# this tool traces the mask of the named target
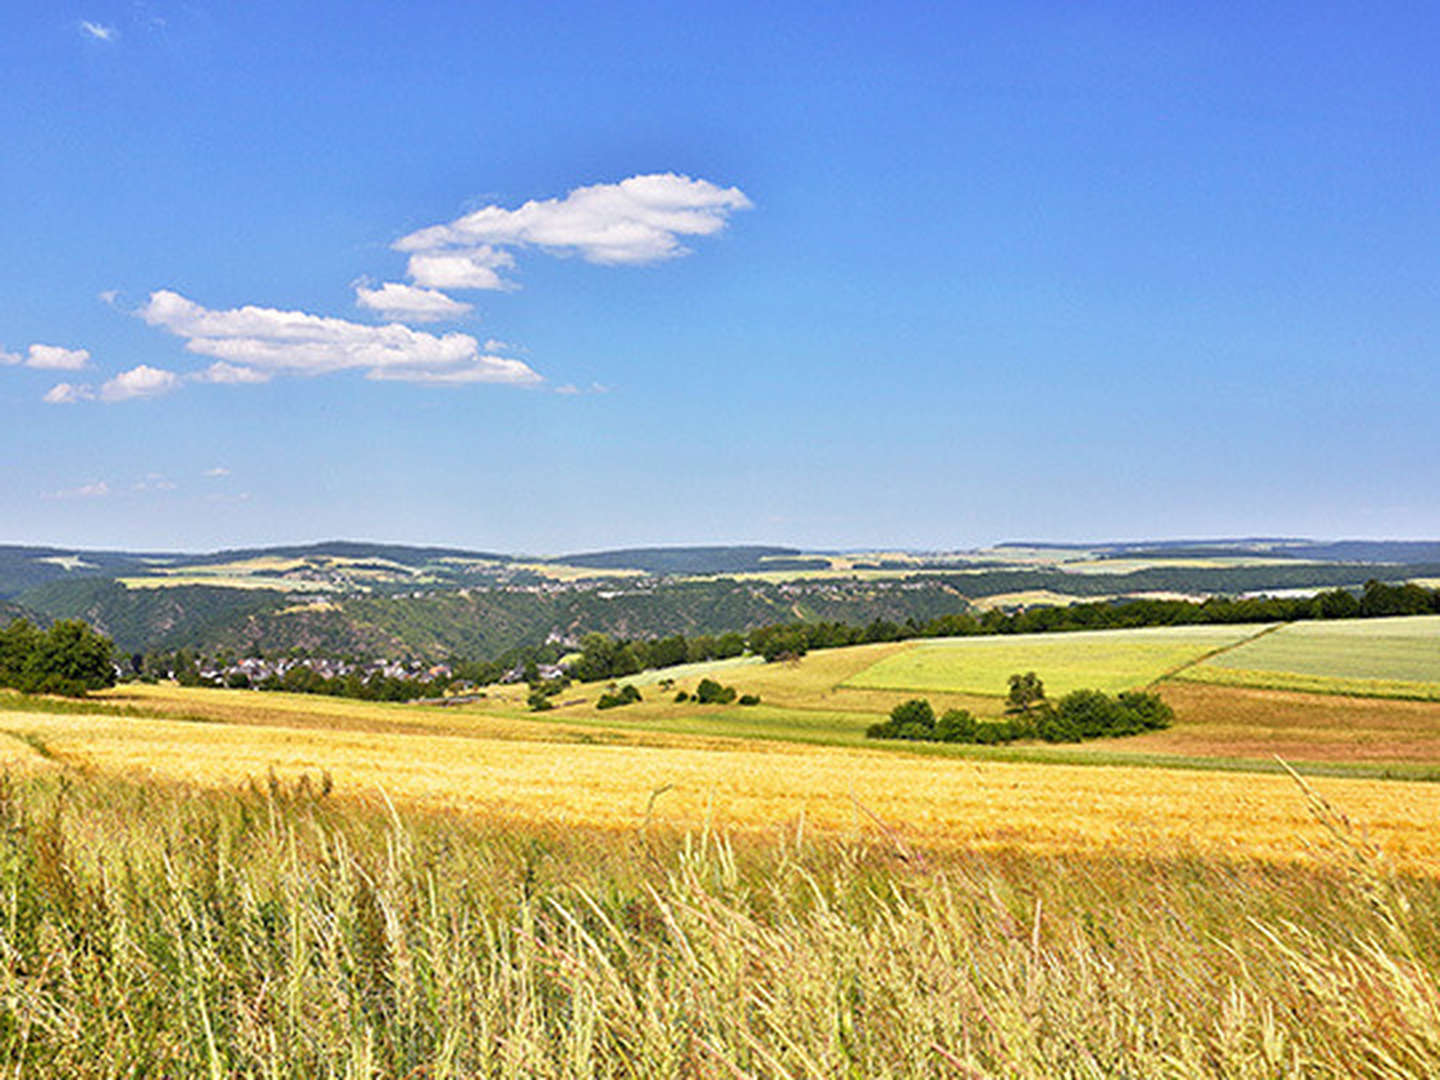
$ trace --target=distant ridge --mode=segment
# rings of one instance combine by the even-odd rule
[[[655,574],[715,574],[749,572],[767,569],[787,569],[784,563],[776,567],[770,560],[805,556],[805,552],[796,548],[756,545],[732,546],[656,547],[622,549],[572,554],[546,560],[553,563],[597,569],[633,569]]]
[[[352,559],[369,559],[378,558],[409,565],[450,558],[489,560],[503,562],[513,561],[515,556],[450,547],[428,547],[360,541],[331,540],[307,544],[254,548],[226,549],[200,555],[181,555],[185,562],[195,565],[220,563],[265,557],[278,558],[332,557]]]
[[[1046,549],[1064,551],[1090,551],[1112,558],[1156,556],[1172,558],[1183,557],[1266,556],[1315,561],[1390,564],[1414,564],[1440,562],[1440,541],[1356,540],[1318,541],[1306,538],[1248,537],[1195,540],[1136,541],[1083,543],[1034,540],[1007,541],[994,545],[994,549]]]

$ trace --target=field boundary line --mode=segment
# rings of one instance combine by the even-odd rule
[[[1266,635],[1274,633],[1288,626],[1294,625],[1293,621],[1273,624],[1263,627],[1258,631],[1235,642],[1212,649],[1196,658],[1163,673],[1146,685],[1147,689],[1167,680],[1179,678],[1183,681],[1199,681],[1197,680],[1184,680],[1181,673],[1218,656],[1255,641]]]
[[[1222,668],[1224,676],[1208,675],[1204,677],[1182,674],[1175,676],[1175,681],[1192,685],[1224,688],[1266,690],[1336,697],[1353,697],[1366,699],[1432,703],[1440,702],[1440,681],[1346,679],[1342,677],[1314,676],[1258,669]],[[1393,689],[1376,687],[1376,683],[1385,684]]]

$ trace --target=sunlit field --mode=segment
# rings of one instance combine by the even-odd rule
[[[1189,626],[1122,630],[947,639],[914,644],[849,677],[844,684],[854,688],[1004,695],[1009,674],[1033,670],[1042,676],[1048,695],[1059,696],[1078,688],[1093,688],[1112,692],[1146,685],[1215,651],[1237,645],[1263,628],[1248,626]]]
[[[1393,618],[1301,622],[1284,626],[1213,657],[1182,673],[1183,678],[1214,683],[1380,696],[1440,699],[1440,615]]]
[[[603,728],[419,707],[370,705],[314,699],[220,691],[170,691],[195,703],[188,720],[0,710],[0,729],[17,748],[53,764],[103,775],[140,776],[232,789],[268,777],[329,776],[338,795],[389,799],[414,807],[502,817],[519,821],[624,830],[647,818],[682,830],[711,826],[765,836],[800,828],[835,837],[880,833],[923,850],[976,850],[1015,847],[1041,853],[1213,853],[1284,860],[1302,858],[1310,823],[1297,785],[1285,776],[1097,764],[1003,760],[997,757],[916,754],[723,737],[724,722],[712,722],[708,732],[674,733],[617,722]],[[1440,784],[1315,777],[1313,782],[1365,822],[1393,859],[1418,871],[1440,870]]]
[[[1440,1070],[1436,956],[1440,885],[1391,870],[1321,806],[1301,842],[1317,844],[1307,866],[1213,856],[1041,856],[1020,851],[905,853],[885,834],[844,841],[795,828],[774,839],[673,832],[648,822],[619,831],[529,823],[498,815],[433,812],[350,798],[276,777],[234,794],[156,782],[131,783],[73,770],[0,783],[0,1060],[14,1076],[645,1078],[674,1077],[834,1078],[1277,1077],[1423,1077]]]

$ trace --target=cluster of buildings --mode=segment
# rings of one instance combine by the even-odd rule
[[[203,663],[200,668],[200,677],[210,681],[228,682],[236,675],[244,675],[252,685],[273,677],[278,678],[297,668],[306,668],[323,678],[330,679],[357,674],[364,679],[379,676],[398,679],[427,680],[453,677],[453,670],[447,663],[429,664],[417,661],[376,660],[357,662],[322,657],[277,659],[247,658],[229,664]]]

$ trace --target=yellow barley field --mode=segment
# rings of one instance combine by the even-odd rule
[[[0,747],[18,763],[35,759],[103,774],[129,774],[222,787],[262,782],[272,770],[283,778],[329,773],[340,797],[381,798],[414,807],[619,830],[638,829],[649,815],[656,825],[792,835],[799,830],[937,850],[1018,848],[1039,853],[1135,854],[1188,853],[1285,861],[1305,859],[1309,846],[1325,840],[1295,782],[1281,776],[1118,767],[988,762],[910,756],[865,750],[649,734],[630,737],[526,721],[422,714],[449,728],[346,730],[286,724],[284,708],[234,723],[17,712],[0,712]],[[1317,778],[1313,787],[1363,826],[1398,866],[1429,875],[1440,874],[1440,784]],[[352,709],[362,727],[417,711],[324,700],[337,722]]]

